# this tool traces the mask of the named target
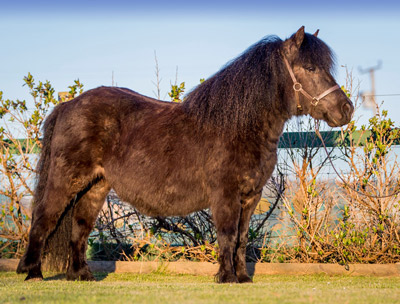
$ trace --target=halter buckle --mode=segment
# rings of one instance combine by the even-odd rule
[[[302,90],[302,86],[299,82],[295,82],[293,86],[294,91],[295,91],[297,92]]]
[[[317,106],[320,100],[321,99],[316,98],[318,97],[312,97],[314,98],[310,101],[313,106]]]

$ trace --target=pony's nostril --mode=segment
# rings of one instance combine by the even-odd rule
[[[347,102],[343,104],[342,109],[343,113],[349,118],[352,116],[353,110],[354,109],[351,103]]]

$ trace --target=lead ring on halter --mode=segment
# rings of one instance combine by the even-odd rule
[[[302,90],[302,86],[299,82],[295,82],[297,83],[294,83],[293,87],[294,91],[296,91],[297,92]],[[299,88],[296,87],[297,85],[298,87]]]

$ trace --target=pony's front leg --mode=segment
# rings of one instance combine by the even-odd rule
[[[249,276],[247,271],[246,262],[246,250],[248,239],[249,223],[252,215],[261,197],[261,193],[258,193],[249,197],[242,199],[241,204],[242,209],[241,210],[239,226],[239,231],[238,238],[237,249],[234,262],[237,278],[240,283],[252,282],[252,280]]]
[[[214,205],[211,208],[212,213],[217,232],[217,236],[219,247],[219,261],[220,267],[215,279],[219,283],[237,283],[238,279],[235,273],[234,264],[234,254],[238,236],[238,227],[240,215],[240,210],[241,208],[239,199],[229,200],[225,199]]]

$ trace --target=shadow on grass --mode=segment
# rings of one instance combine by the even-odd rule
[[[66,280],[66,275],[64,274],[54,274],[54,275],[47,277],[46,277],[42,280],[47,281],[53,281],[62,280]]]
[[[96,280],[97,281],[101,281],[107,278],[107,277],[109,273],[105,272],[98,272],[100,273],[95,273],[93,274]]]
[[[62,273],[58,274],[54,274],[48,277],[46,277],[42,280],[45,281],[58,281],[62,280],[66,281],[66,274]],[[108,274],[107,272],[100,272],[98,273],[93,273],[94,277],[95,277],[95,281],[101,281],[107,278]]]

